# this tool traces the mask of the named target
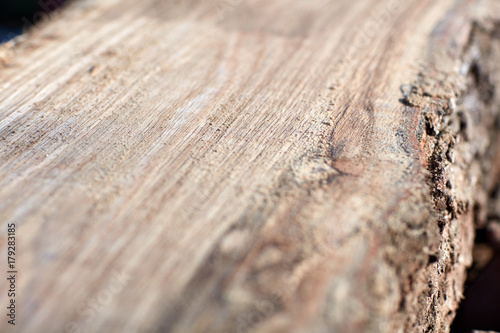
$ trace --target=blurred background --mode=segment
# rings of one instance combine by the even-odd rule
[[[49,13],[64,4],[68,0],[0,0],[0,43],[6,42],[20,34],[25,30],[30,28],[34,24],[41,20]]]

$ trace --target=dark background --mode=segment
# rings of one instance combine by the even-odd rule
[[[0,43],[5,42],[20,34],[41,19],[45,13],[46,14],[56,9],[65,3],[68,0],[0,0]]]

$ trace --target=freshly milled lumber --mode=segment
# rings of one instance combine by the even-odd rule
[[[499,62],[500,10],[498,2],[477,0],[409,1],[244,0],[238,1],[83,0],[76,1],[16,43],[3,46],[0,64],[0,249],[7,258],[7,225],[15,222],[17,243],[17,326],[0,321],[0,332],[371,332],[447,332],[461,298],[466,267],[470,264],[475,222],[487,204],[485,184],[495,147],[495,123],[499,104]],[[0,306],[7,306],[7,280],[1,280]]]

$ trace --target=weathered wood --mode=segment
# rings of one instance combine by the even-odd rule
[[[237,1],[81,0],[30,33],[27,38],[2,50],[0,105],[0,246],[3,259],[7,256],[7,223],[17,224],[17,326],[13,328],[3,319],[0,323],[1,332],[447,332],[461,297],[466,265],[470,265],[474,218],[486,204],[483,181],[488,170],[499,84],[497,63],[500,9],[496,1],[407,1],[245,0]],[[0,305],[8,304],[6,279],[2,281]]]

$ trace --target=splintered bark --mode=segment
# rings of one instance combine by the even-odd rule
[[[470,263],[475,224],[483,221],[497,141],[496,127],[500,103],[500,3],[486,0],[332,1],[243,0],[239,1],[82,0],[74,2],[26,35],[0,48],[0,250],[7,260],[8,224],[16,225],[16,327],[1,319],[0,332],[308,332],[448,332],[462,295],[466,269]],[[9,280],[1,281],[0,305],[8,306]]]

